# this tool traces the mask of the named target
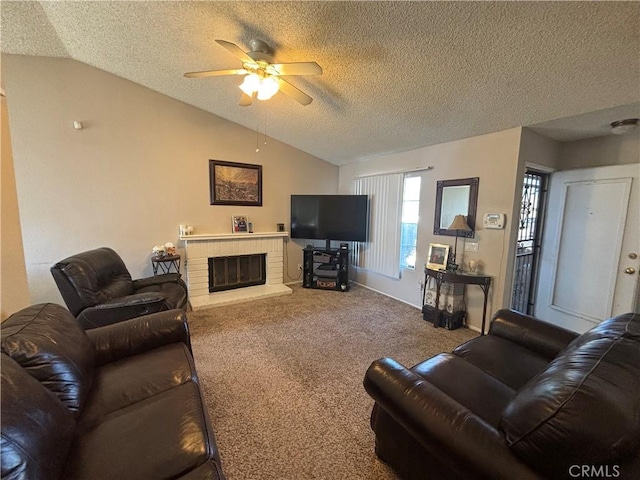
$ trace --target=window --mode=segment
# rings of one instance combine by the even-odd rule
[[[401,268],[408,269],[415,269],[416,259],[417,229],[418,230],[421,176],[405,176],[404,180],[402,206],[400,264]]]

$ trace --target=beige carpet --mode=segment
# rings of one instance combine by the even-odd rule
[[[374,451],[374,437],[369,426],[369,417],[373,403],[362,387],[363,374],[373,360],[387,355],[408,366],[443,351],[447,351],[478,334],[466,329],[451,331],[435,328],[422,320],[420,310],[359,286],[354,286],[348,293],[305,289],[294,285],[293,294],[240,304],[190,312],[189,317],[194,355],[228,480],[369,479],[395,479],[393,472],[376,458]]]

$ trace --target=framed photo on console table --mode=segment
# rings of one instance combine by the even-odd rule
[[[430,243],[426,266],[431,269],[438,270],[446,270],[448,261],[450,245],[438,244]]]
[[[214,160],[210,160],[210,205],[262,206],[262,165],[245,164]]]

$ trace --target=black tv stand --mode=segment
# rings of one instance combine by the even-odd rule
[[[303,288],[312,288],[343,291],[349,291],[349,249],[345,248],[316,247],[308,246],[303,251]],[[331,242],[327,240],[327,246]]]

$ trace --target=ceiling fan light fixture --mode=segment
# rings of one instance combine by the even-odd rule
[[[217,39],[217,43],[231,54],[242,61],[242,69],[197,71],[184,73],[186,78],[198,78],[231,75],[247,75],[239,87],[243,92],[239,105],[245,107],[252,105],[254,99],[268,100],[279,91],[293,99],[303,106],[309,105],[313,100],[310,96],[280,77],[284,76],[307,75],[319,75],[323,73],[322,68],[315,62],[299,62],[274,64],[273,51],[266,43],[254,39],[250,43],[252,51],[246,52],[236,45],[228,41]]]
[[[257,98],[260,100],[267,100],[277,93],[279,89],[279,82],[273,77],[269,76],[262,79],[259,86]]]
[[[620,135],[625,134],[634,130],[638,127],[639,118],[632,118],[630,119],[620,120],[611,123],[611,129],[613,134]]]
[[[267,75],[263,76],[252,72],[251,74],[247,75],[239,88],[248,96],[253,96],[256,92],[258,100],[267,100],[273,97],[279,90],[279,83],[276,78]]]
[[[260,76],[254,73],[250,73],[252,74],[247,75],[242,83],[239,88],[248,96],[252,96],[255,92],[259,90],[261,82]]]

